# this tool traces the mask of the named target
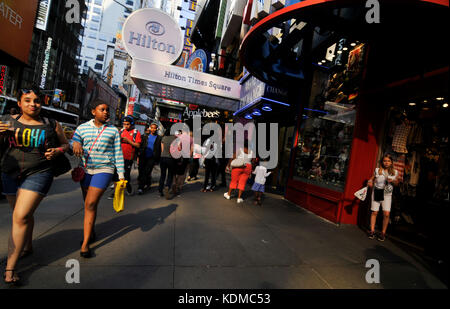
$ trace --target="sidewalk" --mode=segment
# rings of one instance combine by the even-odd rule
[[[154,184],[150,192],[126,198],[124,212],[117,214],[112,207],[112,201],[107,199],[105,194],[100,203],[96,227],[97,241],[91,246],[96,256],[91,259],[81,259],[79,253],[83,222],[83,207],[80,189],[67,174],[56,179],[49,195],[41,204],[35,216],[34,254],[19,263],[20,274],[27,285],[22,288],[139,288],[188,289],[207,288],[236,289],[336,289],[358,288],[367,289],[405,288],[447,288],[416,259],[389,241],[381,242],[368,239],[365,233],[355,226],[337,226],[289,203],[279,196],[268,194],[261,208],[253,205],[250,196],[239,207],[235,199],[227,200],[223,198],[224,188],[212,193],[200,193],[202,178],[192,184],[185,185],[182,195],[169,200],[160,197]],[[0,258],[4,269],[4,258],[7,254],[7,243],[10,227],[10,211],[6,201],[0,201]],[[65,277],[68,270],[65,266],[68,259],[78,259],[81,265],[81,284],[66,284]],[[377,259],[380,264],[380,284],[368,284],[365,279],[368,269],[365,265],[368,259]],[[136,173],[134,169],[132,179],[135,184]],[[6,287],[0,282],[0,288]]]

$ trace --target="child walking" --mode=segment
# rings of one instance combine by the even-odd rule
[[[254,185],[253,183],[252,189],[255,193],[255,205],[257,205],[262,206],[262,202],[261,199],[263,194],[265,190],[265,186],[266,178],[267,177],[271,174],[271,172],[267,172],[267,168],[264,166],[264,162],[268,161],[265,158],[264,160],[260,160],[260,165],[258,165],[253,172],[253,174],[257,175],[255,177]]]
[[[81,125],[76,129],[73,138],[73,151],[76,156],[81,157],[85,168],[85,174],[84,178],[80,183],[85,204],[84,231],[84,238],[81,247],[80,256],[87,258],[93,257],[88,244],[95,239],[94,227],[97,213],[97,207],[101,197],[109,185],[116,169],[120,180],[124,180],[124,160],[121,145],[121,139],[120,134],[117,128],[111,124],[107,123],[109,116],[109,106],[102,101],[96,100],[92,106],[92,113],[95,118]]]

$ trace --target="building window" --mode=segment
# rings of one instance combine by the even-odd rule
[[[96,58],[97,61],[104,61],[104,54],[98,54]]]
[[[126,0],[126,5],[133,6],[134,5],[133,1],[129,0],[127,2]]]
[[[93,2],[97,5],[102,6],[102,0],[96,0]]]
[[[94,7],[93,12],[100,15],[101,13],[101,9],[97,7]]]
[[[103,65],[99,63],[96,63],[94,67],[96,70],[102,70]]]

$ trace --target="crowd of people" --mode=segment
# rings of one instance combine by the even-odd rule
[[[202,145],[194,143],[192,133],[182,129],[171,135],[169,129],[162,138],[158,133],[158,126],[153,123],[146,127],[143,135],[134,128],[133,117],[124,117],[122,130],[109,123],[110,113],[109,106],[101,100],[94,101],[90,107],[93,119],[78,126],[69,145],[60,123],[41,115],[41,94],[38,87],[20,90],[18,101],[19,109],[16,114],[2,116],[0,120],[1,164],[2,193],[6,196],[12,210],[12,226],[8,244],[8,260],[3,276],[5,284],[17,285],[21,282],[16,269],[19,260],[33,253],[32,243],[34,224],[34,213],[51,188],[56,173],[58,157],[68,153],[72,154],[79,158],[79,168],[82,174],[75,177],[73,170],[72,179],[79,181],[84,205],[84,215],[83,238],[80,242],[80,256],[86,258],[93,256],[89,245],[95,241],[95,224],[99,201],[111,184],[119,180],[128,180],[126,191],[130,196],[134,194],[131,178],[131,172],[135,161],[138,166],[138,182],[137,195],[150,191],[154,167],[159,165],[160,171],[158,186],[159,195],[168,199],[179,196],[185,183],[198,180],[199,166],[205,166],[205,178],[200,192],[211,192],[217,190],[216,179],[220,178],[222,187],[226,186],[226,170],[231,170],[231,179],[228,192],[223,196],[227,199],[231,199],[232,190],[238,189],[238,203],[243,203],[242,194],[253,170],[255,181],[252,188],[255,192],[255,204],[260,205],[266,177],[270,174],[264,166],[264,161],[259,162],[246,143],[243,148],[236,151],[232,159],[216,158],[217,153],[221,147],[209,136]]]

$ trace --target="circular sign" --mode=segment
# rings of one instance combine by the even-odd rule
[[[122,33],[123,43],[127,52],[131,57],[156,63],[169,65],[174,63],[179,58],[184,46],[184,42],[182,32],[177,22],[168,14],[158,9],[150,8],[145,8],[133,12],[126,20],[123,26]]]
[[[186,65],[186,68],[190,69],[195,71],[206,72],[208,63],[208,59],[207,55],[205,51],[201,49],[197,49],[190,57]]]

